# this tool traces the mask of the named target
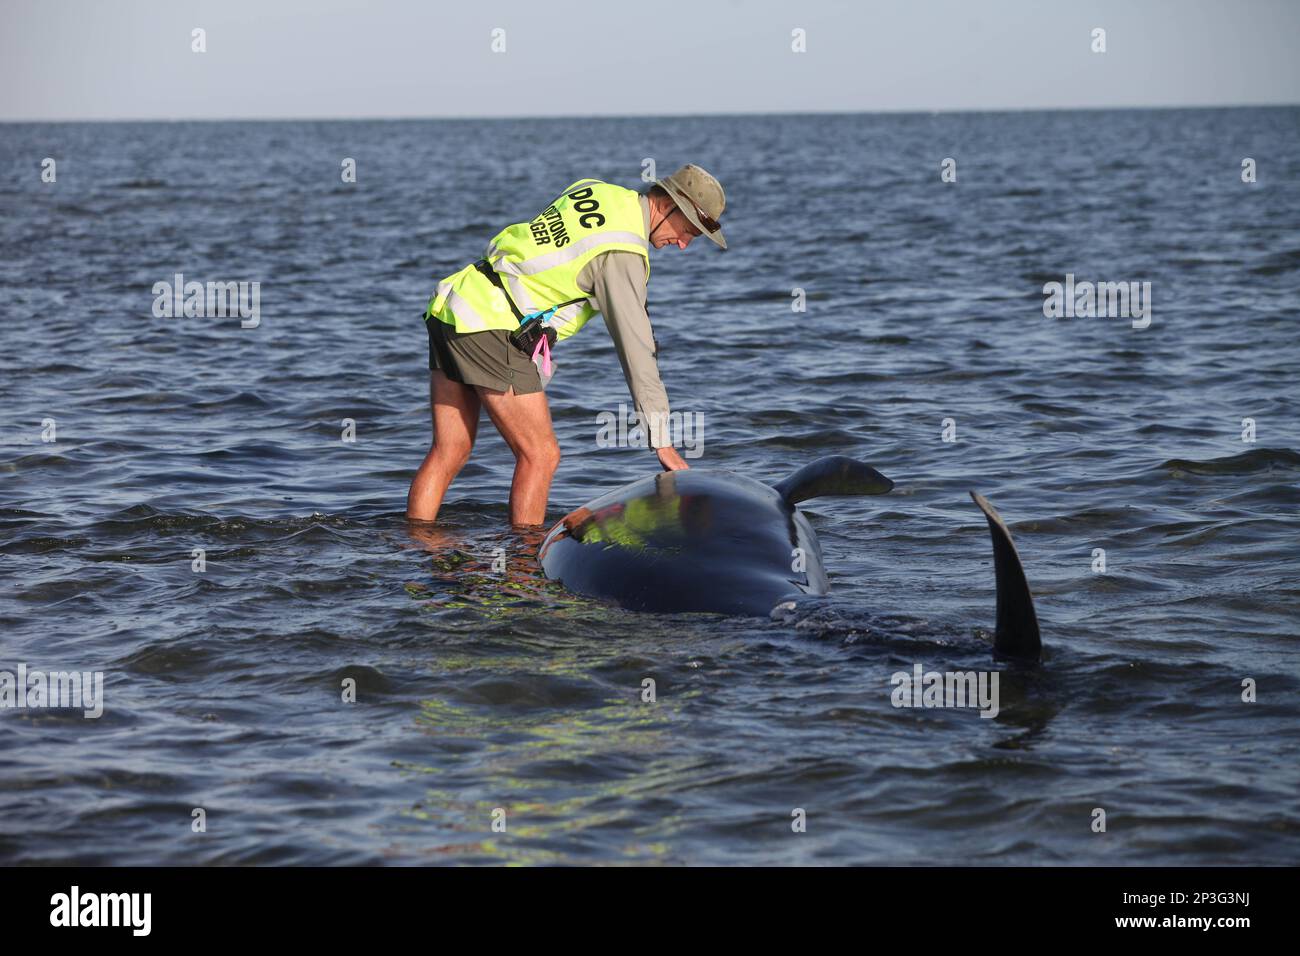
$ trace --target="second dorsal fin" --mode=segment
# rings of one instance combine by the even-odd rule
[[[792,505],[804,500],[830,495],[875,495],[887,493],[894,487],[894,483],[872,467],[847,456],[829,456],[817,460],[801,468],[774,486],[786,501]]]

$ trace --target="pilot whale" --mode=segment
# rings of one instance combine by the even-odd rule
[[[822,496],[886,494],[894,483],[868,464],[841,455],[815,461],[772,486],[732,472],[693,469],[664,472],[642,478],[593,500],[561,519],[546,535],[537,554],[544,574],[575,593],[608,599],[630,610],[660,612],[712,612],[733,615],[767,616],[783,601],[802,595],[824,595],[830,590],[818,539],[809,521],[796,507],[799,502]],[[1008,528],[988,501],[971,491],[971,497],[986,517],[992,540],[998,605],[993,655],[997,658],[1037,662],[1041,656],[1041,641],[1034,607],[1022,566]]]

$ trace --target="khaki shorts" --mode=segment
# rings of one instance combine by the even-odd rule
[[[451,326],[432,316],[426,320],[429,342],[429,368],[442,370],[451,381],[503,392],[513,388],[516,394],[529,394],[542,391],[539,371],[530,358],[511,344],[507,330],[496,329],[470,333],[459,333]]]

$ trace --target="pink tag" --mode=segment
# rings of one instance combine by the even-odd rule
[[[545,380],[549,380],[552,375],[552,368],[550,351],[549,346],[549,340],[545,334],[543,334],[536,345],[532,354],[532,360],[536,363],[540,351],[542,354],[542,362],[539,367]]]

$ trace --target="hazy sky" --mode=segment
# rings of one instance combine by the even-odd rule
[[[0,120],[177,118],[496,116],[660,114],[833,110],[937,110],[1300,103],[1300,0],[890,0],[883,2],[697,0],[654,3],[484,0],[115,0],[0,0]],[[191,30],[205,28],[207,53],[191,52]],[[1091,52],[1094,27],[1106,29],[1107,53]],[[793,29],[806,30],[806,53],[791,52]],[[495,28],[505,30],[505,53],[491,51]]]

